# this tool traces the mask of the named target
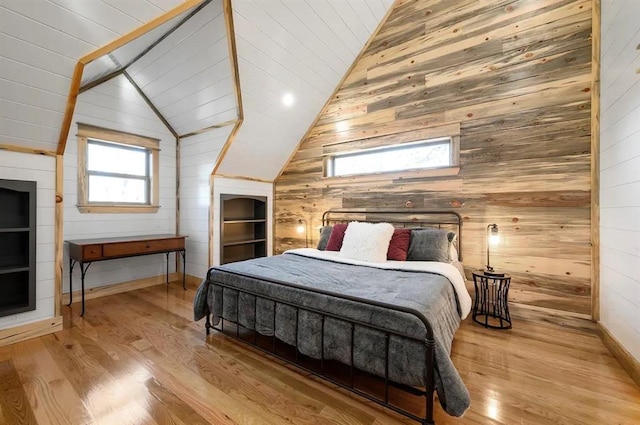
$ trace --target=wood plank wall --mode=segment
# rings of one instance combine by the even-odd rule
[[[375,208],[379,207],[456,209],[465,217],[464,254],[467,273],[485,264],[485,226],[495,222],[501,227],[501,243],[494,250],[492,265],[513,275],[510,298],[519,304],[588,316],[590,312],[590,122],[591,51],[591,0],[462,0],[458,1],[414,0],[397,2],[389,18],[276,181],[276,252],[304,245],[304,236],[296,233],[297,220],[304,217],[310,225],[311,242],[315,245],[322,211],[331,208]],[[332,145],[332,151],[348,150],[356,139],[362,147],[379,145],[381,137],[451,123],[460,125],[460,173],[441,177],[388,175],[354,178],[323,179],[323,146]]]

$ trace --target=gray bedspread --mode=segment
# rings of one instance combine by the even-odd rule
[[[322,324],[318,314],[300,311],[296,319],[296,310],[286,305],[262,299],[215,285],[218,282],[294,304],[313,308],[317,310],[419,338],[422,342],[392,335],[389,342],[389,376],[391,380],[410,385],[425,386],[425,327],[419,319],[410,314],[307,291],[300,291],[296,286],[322,290],[409,308],[419,311],[429,320],[435,336],[435,382],[439,400],[446,413],[460,417],[470,405],[469,394],[450,358],[451,342],[460,322],[455,292],[450,281],[441,275],[424,272],[412,272],[351,265],[311,258],[291,253],[228,264],[211,269],[206,280],[199,286],[194,303],[194,319],[199,320],[212,311],[215,324],[222,317],[269,336],[274,335],[286,343],[297,346],[301,353],[316,358],[321,358]],[[354,332],[354,367],[382,377],[385,373],[385,340],[382,332],[356,325]],[[327,317],[324,324],[324,357],[350,365],[351,330],[347,322]],[[283,282],[294,286],[276,284],[272,282]],[[273,330],[274,314],[276,326]]]

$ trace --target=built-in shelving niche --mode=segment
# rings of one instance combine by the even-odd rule
[[[7,180],[0,179],[0,317],[36,309],[36,182]]]
[[[221,264],[266,256],[267,238],[266,197],[257,197],[227,194],[221,194]]]

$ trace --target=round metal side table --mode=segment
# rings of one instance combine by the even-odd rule
[[[473,320],[478,323],[487,327],[498,329],[510,329],[512,326],[508,305],[508,292],[511,278],[509,275],[499,276],[486,274],[484,271],[473,272],[473,276],[475,291],[475,297],[472,316]]]

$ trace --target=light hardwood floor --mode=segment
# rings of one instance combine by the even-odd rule
[[[285,366],[220,334],[205,338],[203,326],[191,320],[191,303],[195,288],[184,291],[178,285],[158,286],[88,301],[86,318],[79,318],[79,307],[65,308],[65,329],[61,332],[0,349],[0,424],[178,424],[361,424],[382,425],[415,423]],[[463,419],[449,418],[437,405],[436,420],[437,425],[470,424],[640,424],[640,390],[611,356],[593,331],[567,328],[549,324],[542,325],[516,318],[511,331],[488,330],[466,321],[457,334],[452,356],[472,395],[472,406]]]

